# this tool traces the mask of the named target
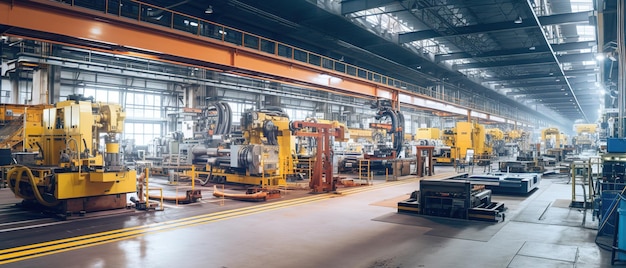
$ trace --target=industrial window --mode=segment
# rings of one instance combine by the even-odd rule
[[[101,89],[87,88],[88,87],[84,88],[82,94],[86,97],[93,97],[95,101],[102,102],[118,104],[120,103],[119,92],[118,90],[111,90]]]
[[[160,119],[164,116],[162,114],[161,103],[161,96],[152,94],[142,93],[136,93],[128,92],[126,98],[126,114],[128,119]]]
[[[232,122],[238,125],[240,124],[242,114],[245,110],[252,109],[255,107],[253,104],[239,103],[230,102],[229,105],[231,106],[232,114]]]
[[[161,136],[161,128],[160,123],[125,123],[124,128],[124,139],[129,139],[134,141],[136,145],[150,145],[154,139]]]

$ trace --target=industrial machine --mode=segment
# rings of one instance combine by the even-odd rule
[[[23,199],[23,203],[43,205],[58,213],[67,216],[95,211],[123,208],[127,206],[126,194],[136,192],[136,172],[127,168],[121,161],[117,134],[123,133],[125,113],[119,105],[114,104],[94,103],[79,96],[70,96],[67,101],[58,102],[54,108],[44,109],[41,126],[25,125],[25,131],[30,134],[32,130],[41,132],[28,135],[25,139],[25,146],[37,148],[37,153],[18,153],[14,155],[18,164],[7,171],[9,186],[16,196]]]
[[[488,128],[490,129],[485,129],[486,137],[486,147],[491,149],[493,153],[494,154],[498,156],[502,156],[506,154],[506,150],[504,136],[505,138],[504,132],[498,128]]]
[[[437,164],[454,164],[458,161],[464,161],[470,163],[476,162],[479,165],[487,165],[491,162],[492,149],[486,143],[486,136],[484,126],[475,122],[457,122],[455,127],[451,129],[443,131],[442,139],[447,146],[449,146],[449,150],[444,149],[439,157],[435,157]]]
[[[313,173],[310,179],[309,186],[313,193],[331,192],[336,190],[337,179],[333,175],[333,160],[332,143],[337,142],[346,141],[350,135],[346,135],[346,129],[344,125],[337,122],[294,121],[291,124],[294,136],[303,137],[310,137],[315,139],[316,148],[315,149],[315,157],[313,169]]]
[[[560,132],[558,128],[547,128],[542,130],[541,134],[542,136],[542,142],[544,151],[544,155],[554,156],[556,162],[562,161],[567,153],[573,151],[574,148],[567,145],[568,136],[561,132]]]
[[[526,152],[530,150],[530,146],[529,142],[530,140],[529,133],[521,130],[516,129],[512,129],[504,132],[504,137],[505,155],[510,156],[517,156],[520,151]]]
[[[546,128],[541,131],[541,139],[544,146],[543,147],[544,149],[561,148],[561,133],[559,129],[557,128]]]
[[[491,190],[486,189],[483,185],[472,184],[470,181],[462,180],[420,180],[420,190],[412,193],[409,199],[398,202],[398,212],[403,213],[472,220],[499,222],[504,220],[504,213],[505,207],[503,203],[491,201]]]
[[[273,186],[286,185],[287,177],[294,175],[294,166],[292,138],[288,116],[280,109],[267,109],[256,111],[247,111],[243,113],[241,120],[242,137],[232,139],[230,148],[216,148],[204,149],[202,153],[208,156],[206,170],[209,181],[221,183],[227,182],[261,186]]]
[[[349,130],[351,139],[357,138],[364,141],[362,151],[363,155],[351,155],[340,158],[338,171],[343,172],[356,172],[359,168],[359,160],[364,159],[368,160],[369,170],[375,173],[384,174],[387,172],[393,173],[393,167],[392,163],[396,158],[400,158],[405,149],[404,121],[403,114],[394,109],[390,100],[379,100],[371,104],[372,108],[377,110],[375,119],[380,122],[370,123],[370,130]],[[370,134],[370,139],[365,135]]]
[[[368,152],[363,156],[367,159],[377,160],[388,159],[393,159],[400,156],[402,149],[403,151],[404,135],[404,116],[399,111],[395,110],[389,100],[379,100],[372,104],[372,108],[377,110],[375,117],[376,120],[387,120],[391,123],[371,123],[369,128],[384,130],[387,136],[390,136],[392,144],[390,147],[384,138],[385,137],[378,138],[374,138],[375,143],[375,147],[372,152]]]
[[[34,135],[42,132],[42,117],[44,109],[53,107],[50,105],[31,105],[9,104],[0,104],[0,147],[4,148],[8,148],[15,152],[38,150],[38,148],[29,148],[29,146],[24,147],[24,141],[25,137]]]
[[[574,127],[576,134],[573,138],[573,145],[575,145],[578,152],[581,152],[585,150],[594,149],[597,145],[598,140],[597,129],[597,124],[575,124]]]

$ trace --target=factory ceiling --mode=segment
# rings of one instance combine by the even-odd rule
[[[592,0],[538,0],[534,1],[514,0],[341,0],[294,0],[290,1],[270,0],[263,1],[245,0],[205,1],[151,0],[147,2],[238,28],[335,58],[423,86],[441,85],[458,88],[527,110],[534,110],[555,120],[594,122],[600,116],[599,108],[604,106],[605,81],[599,73],[606,62],[599,60],[596,29],[597,17]]]
[[[430,0],[267,0],[263,1],[249,0],[146,0],[143,2],[233,27],[288,44],[414,84],[435,89],[445,94],[461,91],[463,98],[494,100],[514,109],[542,117],[551,122],[564,126],[576,122],[595,122],[600,115],[600,107],[609,107],[616,90],[614,69],[616,30],[615,8],[617,0]],[[159,14],[147,8],[147,19],[158,19]]]

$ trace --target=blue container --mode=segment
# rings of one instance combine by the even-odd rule
[[[614,203],[620,200],[616,198],[621,191],[611,191],[607,190],[602,192],[601,197],[601,204],[599,213],[600,217],[600,223],[603,223],[608,216],[609,218],[607,223],[602,230],[599,230],[599,235],[613,235],[615,231],[615,227],[614,226],[616,214],[615,213],[609,217],[609,213],[611,208],[613,207]],[[626,209],[626,207],[623,208]]]
[[[618,235],[617,237],[618,241],[617,246],[619,249],[626,250],[626,200],[621,199],[620,202],[618,210],[619,220],[617,228],[618,230]],[[623,253],[618,251],[617,258],[617,260],[622,261],[626,261],[626,253]]]
[[[611,138],[607,138],[607,152],[610,153],[626,153],[626,139]]]

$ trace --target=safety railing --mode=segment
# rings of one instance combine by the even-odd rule
[[[465,107],[507,117],[511,117],[506,107],[493,108],[489,105],[494,100],[482,99],[476,99],[470,102],[461,96],[457,97],[452,94],[443,94],[434,90],[409,83],[356,66],[318,54],[240,30],[203,19],[195,17],[154,5],[134,0],[52,0],[72,6],[87,8],[108,14],[165,27],[175,30],[183,31],[197,36],[204,37],[259,51],[292,60],[316,66],[345,75],[368,80],[380,84],[408,91]]]

